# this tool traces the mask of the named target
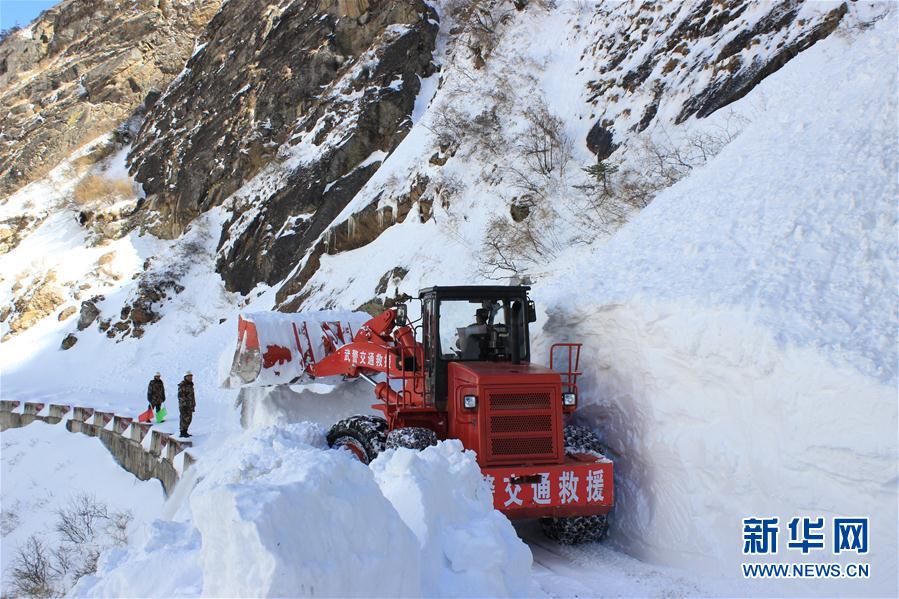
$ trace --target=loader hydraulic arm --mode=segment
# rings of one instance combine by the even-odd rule
[[[390,309],[366,322],[358,331],[351,342],[339,347],[334,352],[309,367],[313,376],[329,376],[342,375],[349,378],[354,378],[362,375],[371,382],[367,375],[386,373],[388,377],[401,378],[406,371],[415,371],[423,356],[422,347],[415,341],[413,328],[408,325],[397,327],[395,310]],[[388,403],[400,401],[397,394],[386,382],[375,383],[375,393],[379,400]]]

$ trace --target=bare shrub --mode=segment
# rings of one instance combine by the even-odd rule
[[[52,567],[53,571],[61,577],[68,575],[76,566],[78,555],[78,551],[74,545],[68,544],[63,544],[52,551],[53,564]]]
[[[111,538],[115,545],[120,546],[126,545],[128,540],[127,531],[128,527],[133,519],[133,514],[128,510],[123,512],[115,512],[111,515],[110,520],[106,528],[107,535]]]
[[[444,103],[435,107],[434,115],[430,123],[424,125],[436,136],[438,144],[442,147],[457,147],[465,136],[468,129],[465,121],[467,120],[458,109],[448,103]]]
[[[95,545],[91,545],[84,548],[79,554],[79,559],[75,561],[71,571],[72,579],[71,584],[73,585],[84,576],[90,575],[96,573],[98,561],[101,554],[101,548]]]
[[[434,186],[435,196],[442,208],[448,212],[454,199],[458,197],[463,193],[465,185],[458,176],[441,173],[434,178]]]
[[[578,220],[582,228],[593,234],[597,232],[608,233],[624,223],[632,205],[622,197],[622,189],[628,183],[620,181],[616,176],[619,171],[619,167],[605,160],[594,165],[590,165],[582,170],[589,176],[588,183],[573,186],[584,192],[584,197],[579,206]]]
[[[127,528],[132,518],[131,512],[109,512],[108,507],[91,495],[79,494],[71,499],[67,505],[56,512],[57,518],[53,528],[58,535],[58,544],[51,547],[36,536],[32,536],[17,550],[8,573],[9,587],[5,592],[15,596],[50,597],[63,595],[82,577],[96,572],[98,561],[103,550],[110,546],[124,546],[127,542]]]
[[[459,39],[472,55],[476,68],[482,68],[500,39],[500,26],[508,22],[513,17],[513,9],[504,2],[495,0],[456,0],[448,4],[447,12],[453,21],[459,24],[460,30]]]
[[[91,541],[97,533],[99,526],[104,526],[109,519],[106,505],[98,502],[93,495],[80,494],[70,500],[67,506],[57,510],[57,522],[55,528],[65,542],[79,544]]]
[[[90,174],[83,177],[75,187],[73,196],[76,203],[80,205],[101,201],[109,201],[130,196],[133,193],[131,183],[126,179],[111,179],[95,174]]]
[[[517,146],[525,162],[532,171],[544,177],[550,176],[554,171],[558,170],[560,176],[564,176],[565,168],[571,158],[573,142],[564,129],[564,123],[561,118],[553,114],[544,101],[540,99],[527,109],[524,114],[527,124],[525,131],[519,138]]]
[[[577,206],[580,212],[579,221],[587,231],[609,233],[625,221],[631,212],[642,209],[649,205],[658,193],[676,183],[694,169],[705,164],[716,155],[741,132],[747,119],[730,112],[723,125],[699,131],[690,131],[678,142],[674,142],[665,129],[656,129],[653,136],[645,135],[637,139],[631,147],[631,154],[625,165],[604,161],[581,169],[588,175],[587,183],[576,185],[584,194]]]
[[[53,597],[61,594],[56,587],[60,577],[52,566],[52,554],[36,535],[32,535],[26,540],[25,544],[17,549],[11,565],[10,573],[11,583],[10,590],[12,595],[17,596],[42,597]]]
[[[523,113],[525,126],[515,137],[513,159],[507,162],[502,171],[511,174],[512,184],[524,193],[514,200],[510,209],[516,215],[513,222],[502,216],[492,220],[482,246],[480,273],[489,278],[502,278],[512,275],[522,275],[542,266],[555,257],[564,244],[557,238],[557,231],[564,218],[550,199],[567,194],[566,169],[572,157],[573,141],[566,133],[563,119],[551,112],[545,101],[538,96]]]
[[[479,265],[480,273],[489,278],[501,278],[503,273],[516,274],[522,272],[517,250],[510,241],[516,234],[515,228],[511,223],[500,217],[495,217],[489,222],[483,245],[486,251],[485,258]]]
[[[521,222],[515,223],[504,217],[494,217],[489,223],[482,247],[482,258],[479,264],[479,273],[490,279],[502,279],[514,275],[523,275],[545,264],[558,255],[563,246],[553,233],[553,227],[545,227],[544,223],[553,221],[554,217],[545,213],[547,207],[539,205],[531,209],[531,214]]]
[[[731,111],[723,125],[700,131],[688,131],[682,141],[675,143],[665,129],[657,130],[654,137],[643,136],[635,146],[634,158],[631,162],[631,166],[622,173],[620,190],[622,199],[628,204],[639,209],[648,205],[660,191],[669,187],[684,177],[693,169],[703,165],[716,155],[740,133],[745,125],[745,119]]]
[[[474,149],[481,149],[495,154],[502,145],[500,124],[495,110],[485,110],[474,116],[458,109],[448,102],[436,108],[431,124],[427,127],[437,138],[438,143],[441,147],[454,149],[459,147],[463,141],[468,140],[473,144]]]

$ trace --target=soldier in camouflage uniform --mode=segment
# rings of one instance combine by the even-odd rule
[[[192,420],[192,415],[195,408],[195,403],[194,388],[192,380],[192,374],[188,371],[183,380],[179,383],[178,388],[179,413],[180,419],[180,437],[190,437],[188,430]]]
[[[158,371],[148,384],[147,397],[149,406],[154,412],[158,412],[165,400],[165,391],[163,382],[161,379],[161,375]]]

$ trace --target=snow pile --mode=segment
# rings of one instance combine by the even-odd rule
[[[127,548],[115,549],[104,554],[98,564],[97,574],[82,579],[72,592],[71,596],[88,597],[127,597],[131,596],[152,597],[172,597],[199,596],[202,591],[202,570],[200,562],[201,539],[198,531],[188,523],[162,520],[155,520],[140,530]]]
[[[184,481],[173,497],[188,496],[174,522],[157,521],[145,529],[141,537],[127,549],[106,553],[96,576],[83,581],[75,594],[90,596],[370,596],[375,588],[379,596],[532,596],[536,591],[530,572],[531,555],[506,518],[494,510],[472,453],[462,451],[459,442],[443,443],[419,453],[408,450],[388,451],[369,468],[355,460],[348,452],[327,450],[322,428],[309,422],[256,430],[231,439],[198,463],[197,485],[190,489],[191,480]],[[139,574],[148,570],[173,572],[163,580]]]
[[[602,431],[615,456],[619,483],[611,537],[618,546],[643,559],[687,567],[739,580],[741,517],[780,516],[782,525],[795,516],[871,516],[871,580],[794,585],[753,590],[786,594],[826,591],[895,595],[897,410],[896,397],[896,208],[897,187],[895,17],[866,29],[827,39],[796,58],[747,97],[747,103],[765,106],[740,136],[710,163],[668,190],[602,248],[572,256],[565,272],[538,290],[537,302],[553,306],[542,343],[576,338],[586,343],[582,364],[590,365],[582,386],[582,416]],[[781,552],[802,560],[786,548],[787,534],[781,534]]]
[[[214,596],[234,595],[239,596],[358,596],[376,587],[391,597],[414,595],[418,563],[406,556],[415,555],[415,539],[381,495],[366,467],[341,452],[321,452],[325,437],[319,428],[292,426],[233,445],[220,462],[212,466],[189,499],[194,519],[203,539],[202,562],[204,577],[204,594]],[[391,572],[395,575],[385,581],[383,572]]]
[[[530,550],[522,543],[508,519],[493,508],[491,493],[484,481],[474,453],[463,449],[459,440],[444,441],[421,452],[403,448],[386,451],[370,464],[376,480],[382,491],[417,537],[421,547],[421,595],[426,597],[445,596],[533,596],[538,593],[530,573],[532,558]]]

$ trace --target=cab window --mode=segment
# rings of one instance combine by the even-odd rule
[[[442,358],[448,360],[501,360],[508,359],[509,330],[507,325],[510,313],[510,300],[490,300],[442,300],[439,304],[439,353]],[[523,353],[526,344],[523,328],[521,336]]]

